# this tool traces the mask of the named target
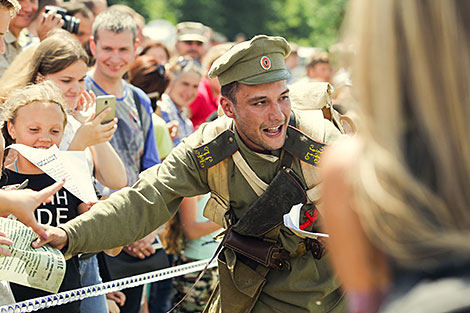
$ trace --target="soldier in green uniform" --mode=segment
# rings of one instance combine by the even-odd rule
[[[213,63],[209,76],[218,77],[222,90],[221,107],[226,115],[210,123],[204,124],[193,134],[181,142],[163,162],[141,173],[139,181],[133,186],[114,193],[110,198],[95,205],[94,209],[58,228],[50,228],[48,241],[38,240],[33,247],[48,243],[65,251],[66,257],[85,252],[99,251],[134,242],[148,234],[173,216],[183,198],[213,192],[205,210],[206,216],[228,229],[224,241],[224,248],[219,255],[220,283],[206,308],[206,312],[344,312],[345,307],[342,293],[331,269],[321,243],[314,238],[306,238],[283,225],[282,217],[294,204],[303,203],[300,222],[302,230],[315,232],[321,219],[314,202],[319,199],[316,178],[317,165],[325,145],[337,139],[342,133],[329,121],[324,119],[321,111],[297,111],[292,109],[286,80],[289,76],[284,60],[291,50],[284,38],[261,35],[235,46]]]

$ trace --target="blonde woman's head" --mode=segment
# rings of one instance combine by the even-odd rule
[[[357,184],[359,207],[358,213],[361,217],[364,227],[376,244],[399,261],[411,266],[422,266],[450,253],[470,254],[470,193],[466,189],[470,182],[470,147],[468,143],[470,107],[470,2],[455,0],[353,0],[347,17],[345,43],[353,48],[353,84],[362,114],[360,134],[366,144],[354,177]]]

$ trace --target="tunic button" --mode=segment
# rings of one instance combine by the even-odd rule
[[[321,301],[316,301],[316,305],[320,306],[321,305],[322,305]]]
[[[233,143],[234,139],[233,137],[228,137],[228,139],[229,143]]]

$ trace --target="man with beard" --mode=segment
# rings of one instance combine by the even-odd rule
[[[201,66],[201,58],[205,55],[209,38],[210,28],[200,23],[194,22],[183,22],[176,25],[177,33],[177,41],[175,45],[175,48],[179,56],[189,57],[195,60]]]

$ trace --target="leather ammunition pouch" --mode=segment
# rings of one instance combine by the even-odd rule
[[[287,262],[289,258],[289,252],[286,250],[281,248],[275,243],[252,237],[240,235],[231,228],[229,228],[226,233],[222,244],[224,247],[229,248],[241,255],[265,267],[280,271],[286,268]],[[251,262],[243,262],[247,264]]]

